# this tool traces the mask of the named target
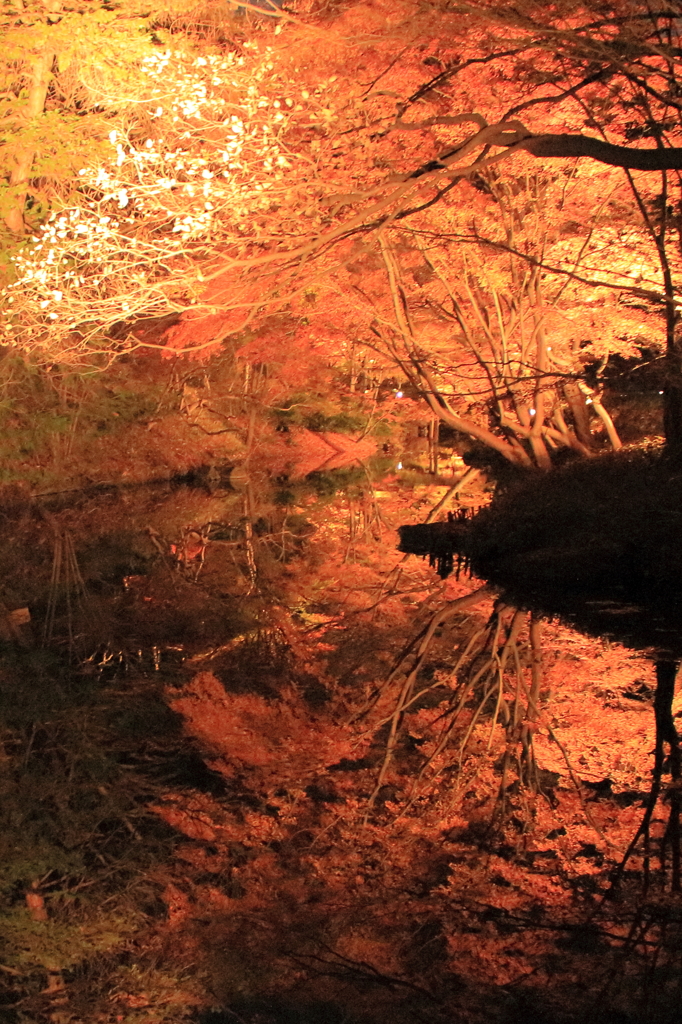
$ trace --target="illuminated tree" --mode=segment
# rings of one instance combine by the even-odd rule
[[[623,4],[594,24],[590,10],[548,11],[529,5],[525,15],[481,4],[463,4],[458,9],[480,33],[449,67],[442,59],[439,73],[398,106],[398,116],[390,131],[440,134],[441,150],[381,193],[375,189],[349,199],[366,203],[367,222],[395,235],[407,217],[415,233],[425,230],[420,221],[437,203],[438,211],[425,229],[434,245],[439,237],[488,247],[487,261],[505,247],[511,256],[541,271],[534,281],[555,279],[574,320],[580,306],[592,305],[587,324],[601,331],[599,359],[609,358],[604,335],[612,337],[611,350],[634,356],[637,344],[651,345],[659,313],[665,311],[668,375],[665,390],[667,436],[672,441],[679,435],[675,418],[679,412],[679,365],[675,338],[677,251],[666,243],[677,222],[667,170],[680,165],[680,151],[673,148],[676,123],[674,61],[676,27],[669,14],[640,16],[638,9]],[[545,212],[545,224],[556,237],[519,252],[511,234],[481,226],[476,210],[466,228],[452,232],[450,206],[473,207],[465,182],[476,182],[496,200],[499,221],[504,221],[504,196],[524,192],[525,152],[544,161],[546,180],[556,176],[549,165],[554,158],[588,156],[595,162],[565,165],[564,174],[576,176],[582,195],[568,218],[564,199]],[[498,425],[529,438],[525,449],[509,448],[509,439],[462,420],[444,400],[443,381],[433,374],[432,346],[415,343],[413,328],[397,308],[405,303],[405,274],[399,282],[401,260],[391,256],[393,270],[386,276],[392,290],[401,292],[395,313],[399,336],[413,338],[403,349],[401,365],[416,381],[435,412],[453,426],[485,441],[516,462],[531,457],[546,464],[541,435],[575,446],[563,423],[542,424],[538,411],[513,424],[498,415]],[[588,443],[583,402],[576,388],[584,367],[560,355],[565,382],[564,395],[582,444]],[[528,377],[546,380],[526,409],[536,409],[541,399],[561,419],[562,408],[548,398],[552,375],[545,356],[548,345],[557,357],[556,330],[535,359],[526,362]],[[620,141],[652,135],[658,138],[658,149],[645,151],[573,133],[585,123]],[[449,112],[416,119],[405,111],[432,96],[436,89],[447,95]],[[444,146],[449,133],[468,122],[476,126],[469,136]],[[479,357],[480,372],[496,374],[496,358]],[[500,310],[490,296],[489,307],[478,311],[499,324]],[[593,394],[587,396],[603,417],[611,440],[617,447],[618,439]],[[479,291],[488,272],[479,268],[470,274]],[[505,27],[504,51],[495,37],[494,26]],[[593,296],[575,294],[579,283],[593,286]],[[485,117],[470,110],[485,96]],[[498,401],[500,387],[490,380],[490,400]],[[514,216],[528,217],[522,202],[517,202]],[[576,326],[574,341],[585,340],[584,327]],[[533,189],[526,189],[525,205],[534,203]],[[446,264],[459,265],[454,247]],[[628,168],[627,176],[610,170],[611,166]],[[549,310],[542,299],[545,328]],[[629,169],[646,171],[635,179]],[[457,302],[460,327],[463,305]],[[529,126],[515,119],[522,113]],[[539,294],[532,299],[537,314]],[[524,301],[521,293],[510,301]]]
[[[152,17],[148,10],[133,0],[124,0],[114,5],[99,3],[62,4],[61,0],[33,0],[6,4],[0,25],[2,40],[0,119],[3,142],[0,159],[0,214],[7,228],[17,237],[40,222],[55,201],[64,200],[73,189],[73,176],[81,166],[97,159],[100,141],[105,138],[107,117],[115,110],[127,109],[129,117],[137,103],[131,72],[142,59],[154,52],[159,23],[189,5],[186,0],[169,0]]]
[[[97,355],[112,324],[195,305],[204,291],[211,266],[258,264],[252,255],[271,244],[273,224],[285,238],[295,232],[307,188],[303,155],[292,150],[289,137],[329,123],[331,111],[324,106],[324,83],[296,88],[273,64],[272,47],[247,40],[220,49],[184,47],[172,36],[172,48],[149,47],[129,63],[130,82],[109,84],[106,135],[95,160],[81,157],[71,193],[33,237],[33,244],[16,254],[17,283],[8,290],[8,337],[33,353],[70,361]],[[236,326],[244,326],[253,315],[254,290],[237,286],[235,271],[229,292],[237,297],[203,296],[203,312],[233,309]],[[104,354],[116,353],[117,346],[104,341]],[[255,291],[262,297],[261,281]]]
[[[325,318],[344,325],[349,336],[363,339],[386,364],[392,362],[444,423],[492,447],[510,461],[550,466],[549,448],[568,447],[584,454],[595,444],[588,414],[590,404],[597,414],[595,421],[615,448],[621,446],[611,419],[600,402],[598,388],[585,382],[585,366],[604,364],[612,353],[635,358],[643,347],[656,349],[660,344],[657,320],[639,308],[618,301],[620,288],[594,287],[595,264],[608,253],[608,272],[624,281],[633,266],[632,242],[620,239],[607,199],[591,212],[591,235],[585,239],[576,229],[576,218],[586,213],[586,183],[569,168],[555,175],[535,173],[532,166],[514,179],[488,171],[473,186],[461,186],[457,201],[444,197],[436,209],[412,215],[411,220],[383,227],[376,243],[365,239],[344,272],[335,272],[336,293],[321,297],[313,314],[322,331]]]
[[[43,358],[77,361],[141,344],[131,330],[137,317],[180,311],[187,330],[175,332],[173,345],[190,350],[195,319],[212,316],[214,345],[274,312],[321,324],[330,293],[345,288],[344,271],[381,228],[381,254],[387,296],[403,275],[393,242],[399,229],[428,232],[459,281],[469,281],[503,249],[516,259],[509,295],[525,261],[535,284],[510,300],[552,316],[553,292],[561,292],[564,313],[573,297],[586,308],[588,289],[595,288],[602,326],[611,319],[619,293],[667,312],[668,351],[674,352],[674,258],[666,245],[670,219],[665,202],[661,221],[650,171],[678,158],[670,147],[670,106],[658,80],[673,75],[665,46],[673,53],[675,24],[667,25],[671,41],[659,46],[651,36],[671,19],[652,14],[649,27],[625,5],[595,24],[591,8],[547,13],[530,5],[523,16],[481,3],[416,9],[406,2],[387,18],[380,6],[353,5],[333,18],[301,14],[257,27],[250,39],[194,49],[159,49],[134,61],[135,118],[112,89],[104,154],[96,161],[83,161],[72,198],[17,259],[18,283],[9,291],[6,337]],[[545,384],[525,405],[546,407],[542,423],[515,418],[513,451],[503,423],[491,424],[506,457],[546,461],[538,431],[555,431],[551,444],[588,445],[582,400],[576,390],[585,357],[552,368],[526,356],[528,375],[565,383],[560,403],[545,396]],[[572,200],[571,231],[563,229],[561,201],[543,211],[545,231],[564,236],[515,250],[505,223],[549,185],[556,197],[567,179],[581,196]],[[461,316],[494,315],[495,298],[505,291],[498,271],[459,306]],[[608,350],[634,354],[637,344],[633,313],[620,310]],[[409,357],[423,394],[440,416],[450,415],[442,402],[450,387],[434,377],[428,382]],[[647,165],[633,200],[622,172],[601,161],[626,158],[634,166]],[[659,122],[669,134],[647,155],[621,142],[651,133]],[[524,201],[521,180],[540,158],[548,185],[531,186]],[[603,125],[608,142],[575,134],[584,125]],[[462,277],[462,234],[473,254]],[[558,420],[571,409],[574,429],[567,432]],[[498,42],[500,24],[511,38],[503,50]],[[489,356],[479,351],[478,364],[484,373]],[[348,65],[359,68],[358,80],[344,73]],[[573,168],[575,154],[594,158]],[[489,193],[485,206],[471,183]],[[472,211],[455,224],[454,210]],[[425,82],[424,66],[438,70]],[[498,401],[499,383],[488,398]]]
[[[585,328],[576,323],[573,341],[592,341],[604,361],[612,350],[632,357],[640,344],[651,346],[660,312],[664,312],[668,373],[665,389],[666,429],[669,440],[679,437],[680,373],[675,335],[677,316],[675,284],[679,254],[667,243],[677,224],[675,186],[666,173],[680,165],[680,152],[673,147],[678,119],[675,94],[676,23],[670,13],[642,15],[637,5],[617,5],[597,17],[587,4],[581,10],[527,6],[522,12],[480,4],[457,5],[469,29],[455,61],[439,51],[438,74],[397,104],[397,116],[383,137],[418,135],[434,155],[384,186],[338,197],[340,206],[354,205],[365,214],[361,230],[378,229],[397,238],[399,227],[438,238],[488,247],[487,261],[504,248],[520,263],[538,269],[543,292],[553,278],[575,321],[576,307],[590,313],[582,319],[602,336],[585,339]],[[542,423],[537,408],[541,401],[560,420],[564,410],[545,394],[557,380],[545,359],[548,346],[557,358],[556,331],[526,367],[529,378],[546,381],[526,407],[537,411],[518,422],[497,425],[530,439],[524,450],[486,431],[489,424],[466,423],[442,400],[449,388],[428,369],[433,346],[415,343],[413,326],[401,316],[406,294],[400,263],[394,256],[385,282],[397,297],[395,327],[405,342],[400,365],[414,378],[435,412],[452,425],[490,444],[513,461],[547,461],[541,435],[575,447],[562,422]],[[543,160],[546,180],[563,176],[550,167],[555,158],[591,157],[589,164],[564,164],[563,175],[575,177],[582,198],[574,202],[569,221],[563,198],[544,214],[546,227],[555,237],[518,251],[510,234],[480,224],[478,211],[472,212],[468,225],[453,232],[451,207],[473,208],[468,181],[491,193],[500,223],[505,220],[505,193],[518,196],[530,171],[525,154]],[[567,407],[582,445],[589,444],[584,401],[576,390],[588,353],[568,361],[560,356]],[[645,136],[658,138],[656,150],[639,150],[621,143]],[[465,273],[479,290],[489,273],[479,267]],[[613,444],[619,440],[593,394],[586,397],[599,410]],[[497,374],[495,356],[480,358],[481,373]],[[536,202],[531,188],[512,213],[526,219],[522,206]],[[494,322],[500,317],[491,294],[489,306],[478,310]],[[584,125],[603,132],[602,140],[575,134]],[[490,400],[497,403],[500,386],[490,381]],[[357,229],[360,213],[344,222],[345,229]],[[501,48],[495,29],[505,29],[505,47]],[[454,245],[446,263],[459,266]],[[462,126],[473,123],[475,129],[462,139]],[[544,329],[550,311],[542,297]],[[432,116],[407,116],[410,108]],[[512,303],[525,300],[511,288]],[[539,310],[537,289],[530,304]],[[419,219],[433,215],[424,227]],[[627,168],[625,176],[611,167]]]

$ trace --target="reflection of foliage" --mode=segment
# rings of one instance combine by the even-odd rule
[[[423,630],[389,677],[387,661],[406,634],[414,637],[411,586],[424,588],[425,570],[398,566],[378,582],[369,566],[378,549],[359,536],[350,559],[346,501],[339,507],[307,503],[306,514],[317,522],[328,589],[307,577],[306,562],[288,566],[311,595],[292,621],[278,615],[277,651],[260,634],[205,662],[189,686],[170,694],[210,765],[243,800],[230,806],[204,795],[173,795],[158,811],[189,838],[182,862],[191,866],[193,905],[184,903],[184,929],[218,986],[222,1001],[246,1021],[278,1019],[283,1008],[329,1000],[329,1015],[399,1021],[452,1019],[456,1002],[450,988],[455,973],[463,990],[463,1019],[475,1018],[490,997],[490,983],[519,987],[519,1004],[551,1019],[563,1002],[566,1019],[578,1019],[599,996],[605,969],[614,979],[607,1000],[625,1006],[641,985],[649,949],[636,928],[662,919],[663,902],[656,897],[644,913],[635,898],[642,861],[638,850],[624,877],[617,912],[606,903],[586,925],[587,908],[596,906],[641,816],[652,735],[650,716],[631,697],[652,680],[646,661],[548,625],[543,680],[537,675],[537,635],[532,643],[523,615],[500,607],[492,618],[466,615],[466,585],[448,582],[453,613],[445,622],[438,605],[419,612]],[[672,945],[656,947],[672,993],[679,992],[679,972]],[[660,1019],[673,1022],[676,996],[650,992]],[[325,699],[313,701],[306,678],[316,679]],[[578,971],[590,995],[578,996],[571,980]],[[210,934],[198,935],[193,921],[210,920]],[[272,968],[264,978],[257,967],[263,959]]]
[[[531,1005],[537,1020],[591,1009],[610,971],[620,1007],[636,994],[670,894],[656,892],[660,821],[651,824],[651,886],[645,910],[636,901],[643,861],[638,847],[623,874],[618,905],[594,909],[641,818],[653,731],[648,707],[654,683],[646,660],[548,624],[539,700],[526,618],[508,608],[465,608],[470,581],[439,583],[426,564],[400,560],[389,524],[405,521],[405,503],[422,515],[425,499],[387,481],[373,493],[364,481],[333,503],[308,490],[298,509],[275,511],[251,483],[250,499],[209,495],[180,489],[154,520],[160,537],[178,542],[187,523],[211,525],[206,564],[194,581],[169,564],[168,546],[152,546],[111,614],[123,654],[99,670],[96,656],[81,676],[32,653],[21,703],[13,700],[18,672],[6,672],[6,715],[12,767],[27,756],[21,791],[9,788],[8,805],[42,858],[34,873],[16,868],[11,907],[39,935],[25,899],[42,900],[50,921],[95,929],[92,946],[114,935],[95,963],[75,937],[71,969],[62,972],[69,1012],[76,1013],[88,988],[92,1006],[114,989],[111,1014],[174,1021],[175,1008],[166,1002],[169,975],[188,964],[210,997],[249,1023],[305,1019],[306,1008],[326,1006],[324,1019],[441,1023],[456,1017],[478,1024],[502,998],[517,1016]],[[675,915],[668,910],[666,942],[655,948],[670,989],[652,995],[662,1021],[679,995]],[[97,543],[82,544],[79,562],[85,579],[109,581],[125,537],[101,546],[107,572],[97,565]],[[233,592],[248,508],[260,589],[244,600],[244,580]],[[28,981],[12,979],[20,997],[44,985],[45,971],[36,966]],[[107,921],[108,910],[134,926],[129,938]],[[160,685],[185,724],[182,737],[174,711],[157,699]],[[177,846],[169,839],[168,824],[184,837]],[[74,515],[95,514],[91,498]],[[111,522],[113,505],[105,502],[99,514]],[[27,742],[34,720],[43,728]],[[576,973],[586,987],[575,993]]]
[[[360,466],[350,466],[338,470],[320,471],[309,474],[305,480],[305,484],[318,498],[333,498],[337,493],[354,488],[360,489],[367,483],[367,472]]]
[[[287,486],[276,491],[274,498],[276,504],[282,506],[290,506],[305,502],[307,496],[313,495],[321,501],[328,501],[345,492],[361,494],[367,483],[367,470],[361,466],[352,465],[341,468],[315,471],[310,473],[301,480],[288,481]]]
[[[113,435],[132,424],[158,414],[162,406],[166,411],[176,401],[169,391],[161,373],[155,381],[152,374],[141,372],[134,374],[123,364],[118,365],[105,376],[87,377],[55,365],[48,369],[39,367],[18,355],[6,352],[0,362],[0,481],[29,477],[28,462],[34,459],[36,476],[43,461],[50,457],[56,461],[69,457],[77,438],[80,443],[105,434]]]
[[[0,691],[2,695],[2,743],[6,754],[0,773],[2,824],[0,831],[0,912],[3,979],[31,1020],[43,1020],[53,1000],[66,999],[66,980],[71,1011],[82,1011],[88,1019],[108,1010],[113,989],[115,1004],[147,988],[148,998],[162,998],[170,980],[154,967],[154,957],[138,957],[140,987],[130,975],[125,953],[134,935],[141,935],[160,912],[159,887],[152,876],[172,851],[172,834],[144,809],[145,800],[174,773],[172,750],[177,726],[157,694],[127,685],[125,694],[72,670],[56,658],[27,651],[5,651],[0,659]],[[129,719],[136,714],[146,720],[143,733],[130,731]],[[179,1007],[167,1020],[181,1020],[185,1012]]]
[[[394,689],[369,692],[372,704],[350,729],[345,705],[361,679],[344,692],[331,688],[326,703],[313,707],[289,689],[268,697],[230,693],[204,672],[188,688],[170,694],[190,733],[200,739],[212,768],[249,794],[249,811],[228,811],[207,797],[173,797],[158,811],[191,839],[182,857],[193,866],[195,910],[186,909],[188,927],[195,913],[211,918],[211,937],[195,936],[197,955],[207,956],[214,979],[223,979],[224,1001],[251,1022],[259,1012],[276,1021],[277,999],[287,1002],[288,972],[299,1003],[328,998],[354,1020],[368,1004],[383,1019],[436,1021],[454,1008],[447,980],[455,971],[464,990],[467,1012],[475,1014],[493,975],[498,985],[538,975],[552,962],[552,987],[521,988],[540,1016],[567,999],[577,1019],[586,1006],[570,987],[576,969],[595,1000],[606,970],[619,978],[620,996],[609,987],[609,1002],[630,999],[646,969],[646,946],[634,934],[640,912],[626,887],[615,914],[606,906],[585,925],[583,909],[606,889],[606,871],[618,857],[603,834],[620,843],[639,814],[638,792],[624,794],[620,804],[597,788],[576,791],[561,752],[546,734],[544,720],[523,688],[515,692],[518,616],[490,623],[499,643],[486,658],[477,657],[487,627],[481,619],[471,623],[461,684],[449,678],[443,659],[465,623],[456,617],[429,632],[432,643],[420,665],[425,682],[404,707],[391,762],[376,779],[384,757],[387,722],[394,713]],[[492,660],[509,659],[501,698],[476,722]],[[610,684],[643,670],[636,658],[625,674],[621,655],[612,654],[608,665],[590,661]],[[570,692],[573,709],[585,715],[585,740],[571,733],[571,746],[588,751],[594,710],[583,704],[579,686]],[[320,644],[290,635],[299,661],[321,674]],[[668,943],[660,965],[675,993],[680,983],[673,947]],[[274,1001],[264,999],[263,981],[256,981],[258,957],[281,966],[265,983]],[[553,688],[561,670],[566,687],[572,686],[570,665],[548,662],[545,684]],[[677,996],[656,995],[658,1019],[668,1020]],[[239,1003],[230,996],[236,976],[251,975]],[[413,792],[414,781],[424,769],[433,771],[432,783]],[[401,689],[411,670],[406,661],[394,683]],[[494,729],[495,714],[504,719],[508,694],[506,729]],[[585,953],[600,952],[599,965],[585,962]],[[263,934],[245,928],[245,922],[259,920]],[[493,818],[500,794],[507,814]],[[512,772],[512,744],[522,752]],[[459,724],[451,717],[458,700],[461,704]],[[646,921],[661,917],[651,903]],[[536,761],[532,761],[531,736],[535,733]],[[324,635],[333,650],[334,628]],[[641,771],[647,756],[639,752],[637,763]]]
[[[434,682],[420,679],[434,637],[453,616],[490,597],[490,592],[484,587],[437,611],[387,678],[386,685],[399,684],[398,696],[390,715],[382,724],[390,726],[386,752],[370,802],[370,807],[381,792],[408,711],[438,706],[438,733],[433,748],[416,775],[408,807],[419,798],[421,792],[430,788],[445,766],[452,767],[448,748],[455,748],[458,766],[463,764],[470,744],[483,724],[489,729],[489,748],[498,729],[504,730],[506,740],[499,794],[503,803],[508,788],[514,785],[538,794],[546,789],[536,763],[532,741],[540,716],[541,670],[541,632],[539,623],[532,618],[526,630],[526,613],[499,604],[488,621],[468,637],[448,674],[439,671]],[[380,700],[383,692],[379,689],[374,699]],[[516,774],[509,778],[512,766]]]

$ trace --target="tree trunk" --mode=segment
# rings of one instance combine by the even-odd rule
[[[672,710],[678,662],[668,659],[657,659],[656,664],[657,685],[654,706],[656,726],[656,738],[654,779],[659,782],[665,766],[664,744],[668,744],[668,760],[671,782],[669,793],[670,810],[668,822],[661,849],[662,867],[665,847],[669,843],[671,851],[672,872],[671,887],[674,893],[682,890],[682,856],[680,830],[680,813],[682,809],[680,786],[682,771],[679,737],[675,725]]]
[[[496,436],[491,430],[466,418],[460,417],[449,405],[447,401],[440,393],[428,369],[422,365],[416,365],[414,371],[402,366],[411,382],[419,389],[434,414],[450,427],[475,439],[503,455],[511,464],[531,466],[531,460],[520,445],[515,447],[507,441]]]
[[[14,165],[11,171],[9,182],[13,204],[4,218],[4,222],[11,232],[18,235],[23,234],[25,229],[24,210],[31,170],[36,153],[34,146],[26,146],[18,149],[14,156]],[[54,52],[46,50],[35,58],[25,114],[27,124],[43,114],[54,56]]]
[[[429,459],[429,473],[432,475],[438,475],[439,444],[440,422],[440,417],[434,416],[428,425]]]
[[[576,381],[569,381],[562,388],[572,416],[576,436],[581,443],[591,449],[592,437],[589,422],[589,416],[584,397]]]
[[[667,444],[673,446],[682,446],[682,359],[675,346],[674,350],[668,352],[666,362],[666,377],[664,387],[664,431]]]

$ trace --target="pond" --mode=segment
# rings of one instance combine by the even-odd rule
[[[6,542],[0,556],[3,572],[4,636],[25,645],[46,642],[70,648],[75,657],[137,657],[152,658],[187,656],[212,643],[224,642],[254,625],[264,603],[261,584],[274,589],[288,562],[302,551],[315,526],[288,503],[296,494],[282,495],[282,487],[262,475],[252,480],[241,469],[228,466],[156,484],[121,487],[98,487],[85,491],[48,495],[16,509],[5,510]],[[331,486],[317,474],[297,491]]]
[[[631,858],[617,908],[602,899],[645,810],[654,735],[654,671],[647,657],[576,634],[556,621],[546,626],[545,682],[537,681],[533,626],[492,600],[448,618],[448,609],[478,585],[464,575],[442,584],[427,563],[397,553],[395,528],[409,516],[424,518],[427,500],[362,465],[298,478],[225,470],[146,487],[112,488],[50,496],[4,511],[1,689],[6,726],[0,919],[14,927],[5,958],[25,1012],[49,1020],[45,976],[74,1007],[102,1007],[99,1019],[143,1020],[155,1007],[168,1022],[410,1024],[582,1021],[596,1003],[605,1022],[676,1021],[682,977],[672,938],[681,931],[662,863],[660,889],[639,903],[645,870],[641,856]],[[473,518],[440,525],[440,532],[508,601],[675,658],[682,649],[678,619],[680,485],[673,462],[641,456],[519,481]],[[648,994],[653,1014],[637,1017],[628,1010],[647,983],[650,936],[665,916],[666,943],[656,950],[667,984]],[[651,824],[650,861],[668,849],[662,814]],[[627,938],[646,912],[646,944]],[[169,993],[185,1005],[175,1016]]]

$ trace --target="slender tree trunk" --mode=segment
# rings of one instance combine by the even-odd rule
[[[544,328],[543,299],[537,273],[533,281],[531,294],[533,301],[533,318],[535,326],[536,344],[536,367],[537,379],[534,397],[534,408],[529,439],[538,466],[545,471],[551,470],[551,462],[543,434],[547,405],[547,394],[543,387],[544,379],[547,369],[547,349]]]
[[[9,183],[13,199],[12,206],[3,219],[10,231],[18,235],[23,234],[25,229],[24,210],[31,170],[36,154],[35,148],[28,145],[18,149],[14,156],[14,165],[11,171]],[[54,55],[53,51],[47,50],[35,58],[25,114],[27,124],[41,116],[44,110]]]
[[[530,619],[529,634],[531,653],[531,683],[529,701],[528,717],[529,721],[537,721],[539,717],[539,704],[542,681],[542,666],[543,650],[542,643],[543,621],[536,613],[531,613]]]
[[[439,444],[440,422],[440,417],[434,416],[428,425],[429,455],[429,473],[432,475],[438,475]]]
[[[580,442],[588,448],[592,447],[592,437],[589,422],[589,416],[584,397],[576,381],[568,381],[563,388],[563,392],[571,412],[576,436]]]
[[[675,447],[682,446],[682,340],[679,336],[678,325],[679,320],[674,280],[666,249],[667,231],[669,227],[667,214],[668,192],[667,176],[663,174],[661,180],[661,207],[664,212],[660,226],[656,226],[651,217],[630,173],[626,171],[627,178],[641,214],[656,248],[664,282],[666,339],[666,353],[664,395],[663,400],[665,441],[667,445]],[[653,153],[666,153],[665,149],[656,149]],[[677,227],[678,239],[682,240],[682,234]]]
[[[664,429],[666,444],[672,446],[682,446],[682,339],[679,335],[678,320],[673,279],[667,260],[667,255],[661,242],[660,254],[666,293],[666,351],[663,408],[664,412]]]
[[[674,348],[667,353],[666,381],[664,387],[664,431],[667,444],[675,446],[682,446],[682,359],[679,352]]]
[[[682,888],[682,857],[680,827],[680,819],[682,807],[680,787],[682,768],[679,736],[676,730],[672,710],[676,677],[679,663],[668,659],[657,659],[656,664],[657,687],[654,704],[656,727],[655,765],[654,779],[659,781],[663,772],[665,763],[664,744],[668,744],[669,754],[668,761],[671,780],[669,795],[670,808],[667,829],[661,845],[661,857],[662,865],[666,845],[670,844],[672,873],[671,885],[673,892],[680,892]]]
[[[604,407],[596,394],[592,400],[593,408],[604,424],[608,437],[614,450],[619,450],[623,447],[619,436],[612,419],[610,415]]]

